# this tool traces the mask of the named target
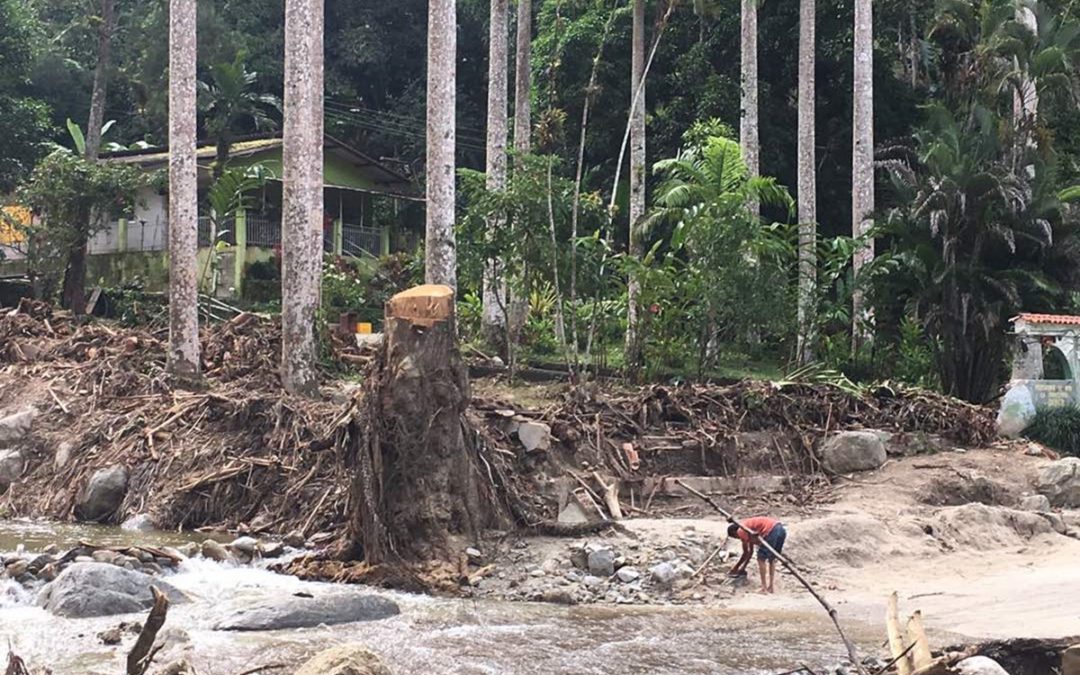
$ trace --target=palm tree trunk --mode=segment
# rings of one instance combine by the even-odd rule
[[[111,47],[117,24],[117,15],[115,9],[115,0],[101,0],[101,23],[98,36],[97,61],[95,66],[90,111],[85,137],[86,158],[92,161],[96,160],[100,149],[108,82],[108,72],[111,65]]]
[[[814,359],[813,348],[814,342],[816,279],[816,185],[815,44],[816,0],[800,0],[798,131],[798,161],[797,176],[799,231],[798,333],[797,361],[804,365]]]
[[[169,224],[169,333],[168,368],[171,373],[184,378],[197,378],[200,372],[198,322],[197,246],[197,217],[198,207],[196,151],[196,63],[197,55],[196,24],[197,0],[170,0],[169,11]]]
[[[645,96],[644,77],[645,73],[644,0],[634,0],[633,9],[631,102],[630,155],[629,253],[633,258],[642,259],[644,252],[640,229],[640,221],[645,212],[646,194],[645,190],[646,154]],[[628,283],[627,329],[625,351],[625,363],[628,368],[639,368],[643,361],[640,319],[640,281],[635,274],[631,274]]]
[[[455,201],[455,183],[456,39],[456,13],[455,0],[429,0],[428,31],[427,120],[427,143],[426,282],[456,287],[456,245],[454,231]]]
[[[740,145],[750,178],[758,176],[760,171],[759,154],[758,60],[757,0],[741,0],[741,106]],[[758,208],[756,204],[751,204],[752,210],[756,213]]]
[[[283,159],[282,358],[282,378],[284,387],[290,392],[309,396],[317,393],[315,322],[320,290],[323,218],[323,184],[324,0],[287,0],[285,23],[285,63]]]
[[[101,23],[98,35],[97,60],[95,67],[89,117],[86,130],[84,155],[88,161],[96,161],[99,154],[111,56],[111,46],[117,23],[115,0],[101,0]],[[85,305],[85,289],[87,246],[95,213],[81,214],[76,228],[75,239],[68,250],[60,304],[78,314],[84,313]]]
[[[873,43],[872,0],[855,0],[854,37],[854,81],[853,104],[852,228],[853,236],[857,238],[866,236],[873,224],[872,216],[875,206],[874,172],[873,85]],[[856,287],[853,296],[853,348],[855,352],[870,338],[867,328],[870,318],[863,291],[859,286],[859,274],[865,265],[874,259],[874,241],[869,239],[856,249],[853,264],[856,281]]]
[[[516,36],[514,119],[514,147],[519,156],[526,154],[531,150],[531,51],[532,27],[532,0],[518,0]]]
[[[486,166],[488,190],[501,191],[506,187],[507,162],[508,88],[507,72],[508,64],[508,0],[491,0],[490,7],[489,60]],[[499,345],[503,344],[506,322],[506,301],[505,284],[500,274],[501,260],[491,259],[486,262],[483,283],[483,330],[489,344]],[[489,229],[493,231],[500,226],[500,222],[489,222]]]

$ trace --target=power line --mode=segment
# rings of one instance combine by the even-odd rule
[[[426,124],[426,120],[422,118],[418,117],[390,111],[383,111],[370,108],[366,108],[357,103],[329,97],[327,97],[326,101],[336,105],[347,108],[351,111],[360,111],[371,112],[380,115],[390,117],[395,117],[405,121],[421,125],[422,126]],[[457,128],[472,132],[482,137],[486,134],[486,130],[459,124]]]
[[[407,124],[390,120],[383,120],[376,116],[369,114],[364,111],[346,111],[330,108],[329,110],[337,114],[361,119],[384,126],[388,128],[400,129],[412,133],[426,134],[425,129],[425,125],[419,125],[411,126]],[[487,140],[474,137],[467,134],[456,134],[463,142],[478,145],[485,145]]]
[[[329,117],[343,123],[359,127],[368,130],[421,140],[426,140],[426,134],[421,132],[402,127],[389,125],[382,121],[368,119],[354,114],[344,113],[327,108],[324,113]],[[468,138],[463,139],[459,136],[456,144],[464,148],[481,152],[486,150],[486,148],[473,142],[469,142]]]

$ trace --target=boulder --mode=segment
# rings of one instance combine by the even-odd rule
[[[9,486],[20,478],[25,468],[25,462],[20,450],[0,450],[0,494],[5,493]]]
[[[154,524],[150,515],[143,513],[130,517],[121,524],[121,530],[143,532],[150,532],[156,529]]]
[[[1044,465],[1038,475],[1036,485],[1037,491],[1047,497],[1051,505],[1057,507],[1076,508],[1080,507],[1080,458],[1069,457]]]
[[[253,603],[247,602],[226,609],[222,618],[215,623],[214,629],[224,631],[256,631],[300,628],[384,619],[399,614],[400,610],[396,603],[379,595],[350,592],[334,592],[316,597],[304,597],[292,596]]]
[[[36,409],[31,407],[7,416],[0,418],[0,448],[23,440],[28,435],[31,429],[32,423],[37,413]]]
[[[1067,648],[1062,654],[1061,675],[1080,675],[1080,643]]]
[[[590,573],[597,576],[608,577],[615,573],[614,563],[615,559],[615,555],[613,550],[609,548],[598,548],[588,553],[588,569]]]
[[[821,449],[822,464],[827,471],[836,474],[843,474],[880,468],[887,459],[886,449],[878,435],[871,431],[844,431],[836,434],[827,440]]]
[[[128,469],[119,464],[97,470],[91,477],[80,495],[75,507],[75,515],[77,519],[84,521],[93,521],[98,522],[107,520],[115,514],[123,501],[126,494],[128,478]]]
[[[960,675],[1010,675],[1005,669],[993,659],[983,656],[974,656],[962,660],[956,664],[955,668]]]
[[[1024,497],[1020,499],[1018,506],[1020,510],[1040,512],[1045,512],[1051,510],[1051,505],[1048,498],[1045,495],[1039,494]]]
[[[517,430],[518,437],[527,452],[544,451],[550,449],[552,437],[551,432],[551,427],[543,422],[521,422]]]
[[[224,546],[213,540],[207,539],[201,546],[201,552],[204,557],[219,562],[224,562],[230,559],[229,553]]]
[[[669,562],[662,562],[650,568],[650,577],[654,583],[663,588],[671,588],[676,578],[676,568]]]
[[[1036,405],[1031,392],[1026,385],[1021,384],[1010,387],[1003,398],[997,418],[998,431],[1003,435],[1013,438],[1017,438],[1031,422],[1036,414]]]
[[[371,652],[361,645],[341,645],[323,651],[302,665],[295,671],[295,675],[391,675],[391,671],[382,663],[378,656]]]
[[[153,598],[150,588],[151,584],[167,594],[172,603],[183,603],[187,599],[181,592],[170,585],[150,576],[105,563],[92,562],[70,564],[56,579],[45,586],[38,595],[37,604],[53,614],[69,618],[81,618],[141,612],[152,606]]]

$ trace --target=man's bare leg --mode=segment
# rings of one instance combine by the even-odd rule
[[[769,580],[768,589],[770,593],[775,593],[774,585],[775,577],[776,561],[771,559],[768,563],[769,571]]]
[[[769,593],[770,589],[767,577],[767,562],[759,558],[758,561],[759,570],[761,581],[761,593]]]

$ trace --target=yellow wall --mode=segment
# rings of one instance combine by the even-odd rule
[[[9,205],[0,208],[0,245],[6,245],[10,246],[24,242],[26,238],[25,228],[31,224],[32,213],[28,208],[16,205]]]

